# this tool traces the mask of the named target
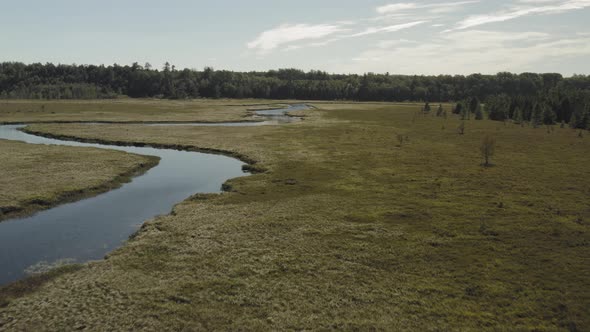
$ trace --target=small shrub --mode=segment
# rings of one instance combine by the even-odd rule
[[[457,129],[458,134],[460,135],[464,135],[465,131],[465,122],[461,122],[461,123]]]
[[[230,192],[234,191],[233,186],[227,182],[222,184],[221,190],[225,192]]]
[[[486,135],[483,139],[480,147],[480,151],[484,160],[484,166],[488,167],[489,166],[491,165],[490,161],[493,156],[495,152],[496,142],[495,138],[489,135]]]
[[[443,116],[444,110],[442,106],[442,104],[439,104],[437,111],[436,116],[439,117]]]
[[[484,118],[483,112],[481,108],[482,107],[478,107],[475,112],[475,120],[483,120]]]
[[[431,107],[429,103],[430,102],[426,102],[423,108],[423,113],[426,114],[430,113],[431,109]]]

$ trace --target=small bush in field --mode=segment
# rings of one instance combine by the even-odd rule
[[[486,135],[483,139],[480,147],[480,151],[484,160],[484,166],[488,167],[489,166],[491,165],[490,161],[493,156],[495,152],[496,142],[495,138],[489,135]]]
[[[465,122],[461,122],[461,123],[457,129],[458,134],[460,135],[464,135],[465,131]]]

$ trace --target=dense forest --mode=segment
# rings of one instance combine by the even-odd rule
[[[153,68],[149,63],[142,65],[135,63],[130,66],[79,65],[27,64],[15,62],[0,63],[0,99],[78,99],[115,98],[119,96],[180,99],[191,98],[251,98],[327,100],[386,101],[421,101],[458,102],[476,98],[486,104],[486,110],[492,120],[520,119],[524,121],[538,120],[538,112],[542,114],[542,123],[575,121],[578,128],[588,128],[587,120],[590,116],[590,76],[578,75],[567,78],[555,73],[539,74],[532,73],[514,74],[505,72],[494,75],[475,74],[467,76],[458,75],[416,76],[381,74],[347,75],[313,71],[306,72],[295,69],[283,69],[264,72],[236,72],[206,68],[202,71],[187,69],[179,70],[168,62],[160,69]]]

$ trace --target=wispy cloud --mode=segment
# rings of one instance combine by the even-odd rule
[[[421,9],[429,9],[433,12],[447,12],[453,9],[464,5],[476,3],[481,2],[478,0],[474,0],[470,1],[449,2],[441,3],[433,3],[429,4],[415,3],[398,3],[381,6],[376,8],[376,11],[380,14],[389,14],[412,10]]]
[[[425,23],[425,21],[416,21],[412,22],[394,25],[382,27],[370,27],[361,32],[356,33],[349,36],[350,37],[358,37],[368,35],[385,32],[393,32],[402,30],[406,29]]]
[[[338,42],[343,46],[349,45],[348,61],[332,61],[323,68],[335,71],[365,72],[370,71],[379,72],[390,71],[409,74],[418,72],[427,74],[511,71],[537,71],[536,68],[549,68],[556,71],[568,67],[561,62],[562,58],[569,57],[578,61],[590,57],[590,34],[579,28],[580,22],[568,32],[563,29],[553,32],[527,32],[526,25],[503,27],[497,31],[484,31],[477,28],[482,25],[516,19],[524,16],[566,13],[590,7],[590,0],[512,0],[499,3],[486,2],[486,7],[481,0],[441,0],[435,3],[422,0],[408,0],[374,8],[374,15],[369,17],[313,24],[285,24],[263,32],[247,45],[259,55],[267,55],[277,49],[287,52],[304,49],[324,47],[325,52],[332,52],[325,46]],[[477,10],[487,9],[486,14],[478,14]],[[344,56],[340,47],[338,57]],[[482,6],[469,6],[480,2]],[[356,51],[365,47],[366,51]],[[557,17],[551,19],[554,23]]]
[[[377,8],[377,12],[380,14],[385,14],[402,11],[414,9],[416,9],[418,5],[414,3],[399,3],[395,4],[391,4],[378,7]]]
[[[316,25],[300,24],[291,25],[285,24],[278,27],[263,32],[253,41],[247,44],[247,48],[257,50],[261,53],[266,53],[279,47],[280,46],[294,42],[306,40],[320,39],[346,30],[343,26],[334,24],[320,24]]]
[[[344,39],[361,37],[381,33],[389,33],[408,29],[425,23],[428,21],[415,21],[385,26],[377,26],[367,27],[360,31],[350,33],[354,30],[349,22],[347,29],[343,25],[333,24],[307,25],[308,24],[286,25],[282,25],[278,27],[264,32],[259,35],[257,39],[247,44],[248,48],[257,50],[260,55],[264,55],[276,49],[281,46],[286,46],[281,50],[286,51],[292,51],[304,48],[313,47],[321,47]],[[313,42],[308,42],[312,40],[320,40]],[[356,29],[360,29],[357,25]]]
[[[426,74],[458,73],[467,74],[476,72],[493,73],[503,71],[521,71],[534,70],[535,66],[541,64],[549,64],[558,59],[560,63],[564,58],[590,55],[590,36],[574,37],[555,41],[550,34],[539,32],[509,32],[470,30],[468,31],[459,31],[443,35],[435,42],[421,42],[417,43],[399,41],[381,42],[353,57],[350,63],[334,64],[333,71],[364,72],[372,72],[394,71],[398,73],[409,74],[421,73]]]
[[[354,21],[346,20],[337,21],[333,23],[313,24],[284,24],[262,32],[253,40],[246,44],[249,50],[253,50],[260,55],[265,55],[276,49],[280,48],[284,51],[291,51],[309,47],[321,47],[345,39],[362,37],[382,33],[388,33],[400,31],[421,25],[430,21],[439,14],[449,12],[466,5],[480,2],[480,0],[466,0],[460,1],[437,3],[417,3],[411,2],[390,4],[374,8],[379,15]],[[440,23],[432,27],[441,27]],[[392,20],[396,22],[386,22]]]
[[[463,30],[486,24],[506,21],[530,15],[541,14],[556,14],[574,10],[583,9],[590,6],[590,0],[569,0],[565,1],[543,0],[519,0],[520,5],[513,6],[506,10],[495,12],[495,13],[479,15],[472,15],[457,23],[456,27],[443,31],[448,32],[458,30]]]

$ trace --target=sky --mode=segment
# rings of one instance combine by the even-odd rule
[[[67,64],[130,64],[134,62],[160,67],[167,61],[179,68],[201,69],[205,67],[243,71],[291,68],[323,70],[333,73],[363,73],[368,72],[417,75],[459,74],[509,72],[557,72],[569,76],[573,74],[590,74],[590,0],[422,0],[418,1],[356,0],[239,0],[192,1],[184,0],[153,1],[117,0],[88,1],[80,0],[0,0],[0,61],[16,61],[28,63],[49,62]]]

